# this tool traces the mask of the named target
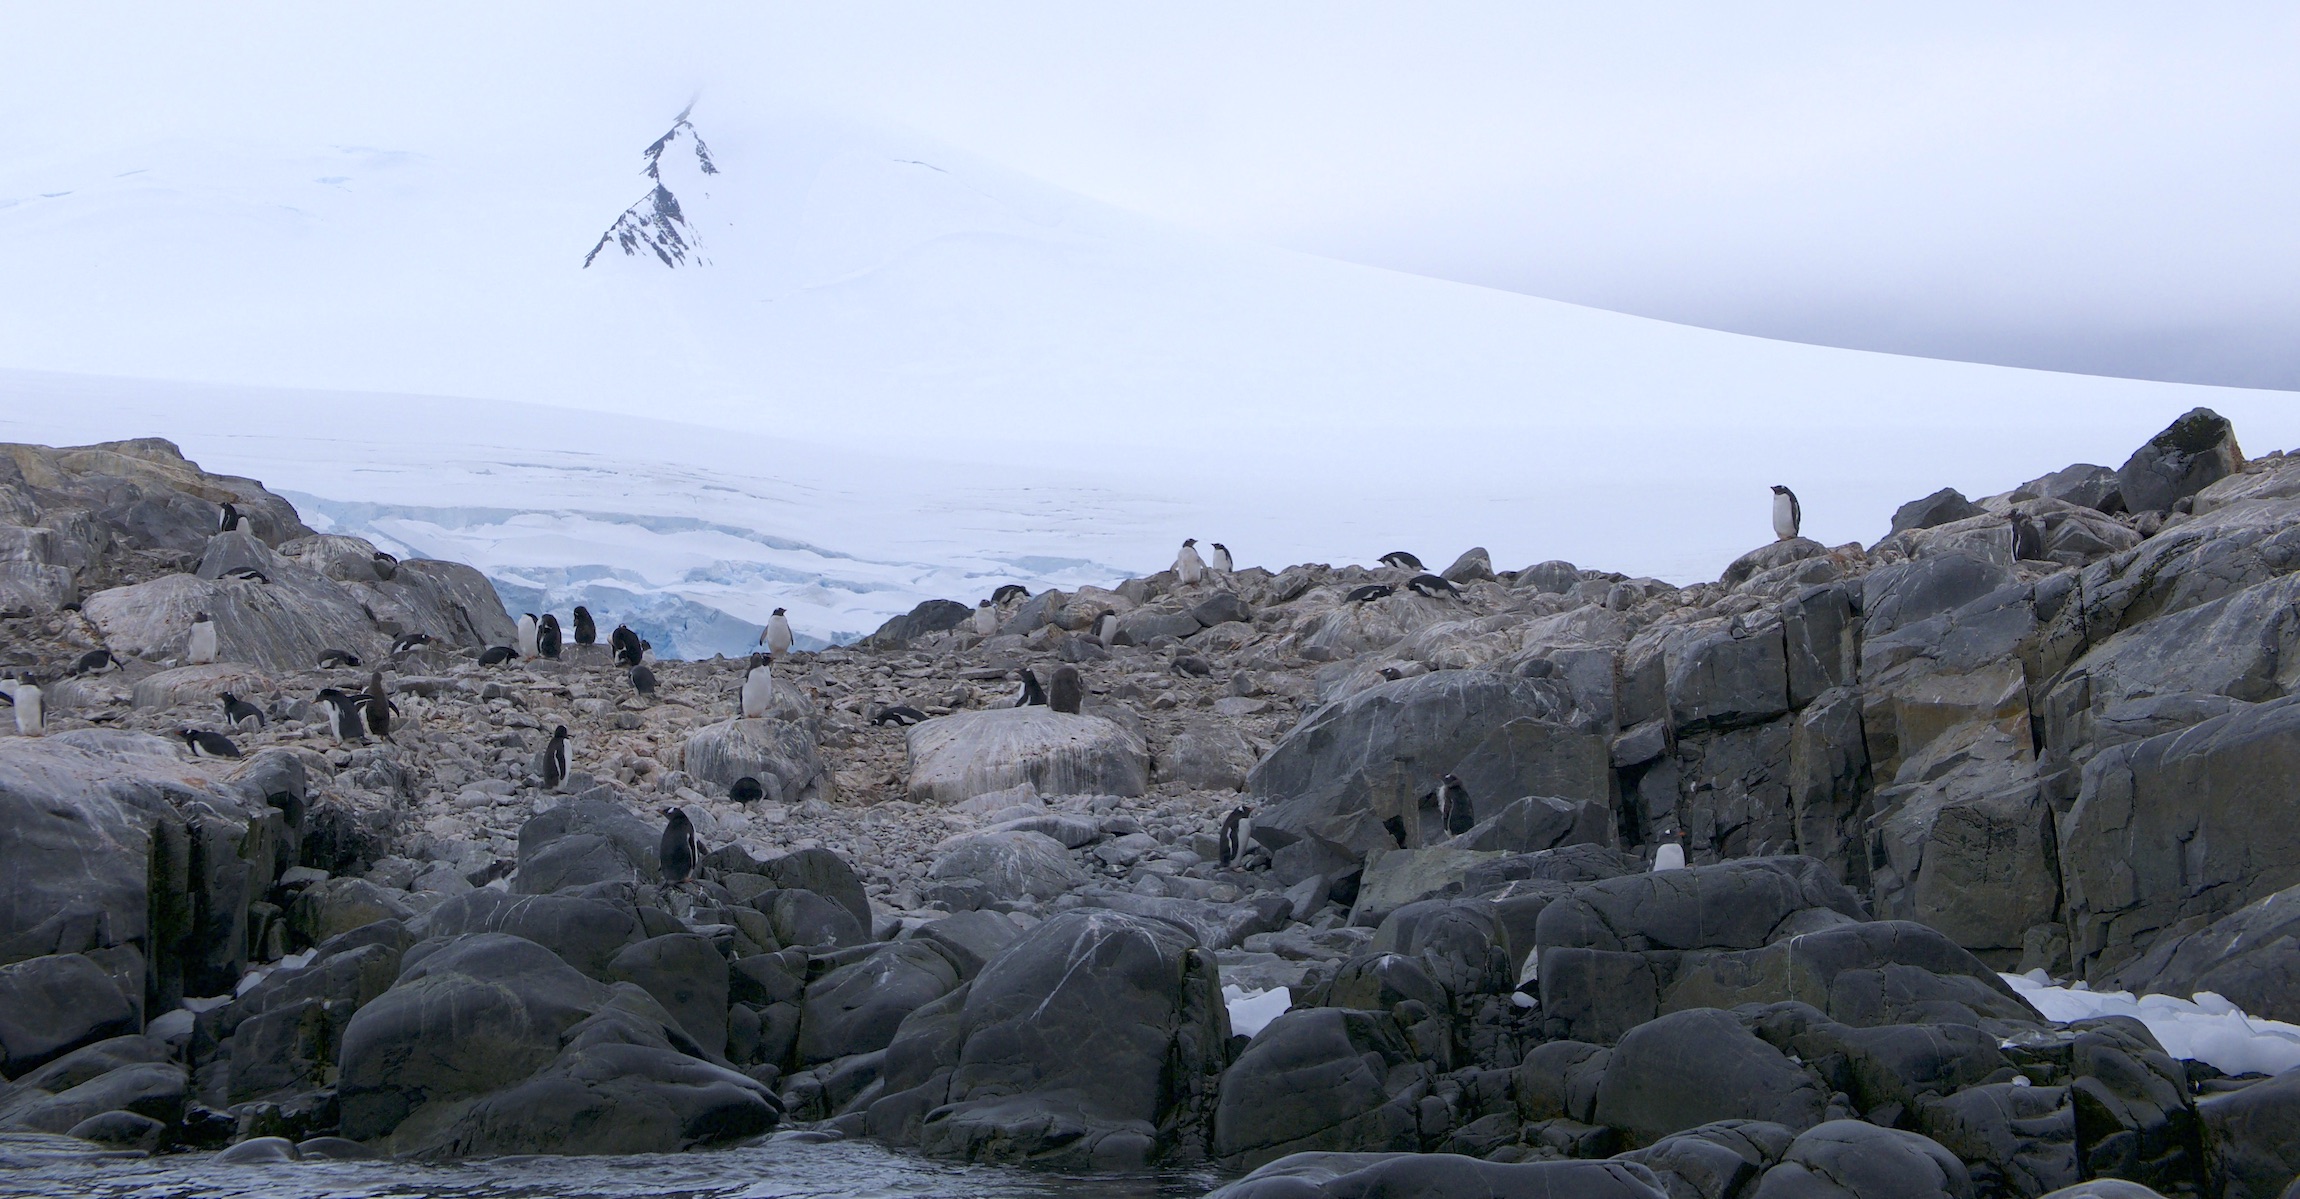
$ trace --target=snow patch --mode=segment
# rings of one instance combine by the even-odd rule
[[[2216,992],[2198,992],[2189,1000],[2158,994],[2135,996],[2129,992],[2093,992],[2080,983],[2072,987],[2056,985],[2040,969],[2024,975],[2007,973],[2000,976],[2049,1020],[2064,1022],[2109,1015],[2134,1017],[2144,1023],[2172,1058],[2204,1062],[2230,1075],[2254,1073],[2274,1075],[2300,1066],[2300,1025],[2249,1016]]]
[[[1222,990],[1233,1034],[1251,1037],[1257,1035],[1269,1024],[1292,1007],[1290,992],[1284,987],[1250,991],[1233,984],[1225,984]]]

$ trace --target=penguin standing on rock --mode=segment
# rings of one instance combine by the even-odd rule
[[[392,725],[392,718],[398,709],[390,700],[382,674],[379,670],[372,672],[365,698],[365,717],[368,730],[376,736],[388,740]]]
[[[999,624],[995,607],[988,598],[979,602],[973,617],[973,629],[978,636],[986,638],[995,634]]]
[[[1035,673],[1025,667],[1021,672],[1021,689],[1013,707],[1046,706],[1048,701]]]
[[[478,660],[480,666],[487,667],[503,665],[515,659],[517,651],[511,646],[492,646],[482,650]]]
[[[1082,676],[1075,666],[1064,664],[1054,670],[1051,677],[1048,702],[1053,711],[1070,714],[1080,714],[1083,700],[1083,689]]]
[[[212,664],[217,660],[218,652],[217,632],[213,621],[205,611],[195,612],[187,644],[187,661],[191,664]]]
[[[755,654],[740,693],[740,710],[743,719],[765,718],[773,702],[772,655]]]
[[[44,701],[42,691],[33,676],[23,676],[17,679],[0,681],[0,696],[7,697],[13,706],[17,731],[21,735],[37,737],[44,729]]]
[[[554,732],[544,751],[541,772],[544,790],[557,791],[565,782],[569,773],[568,729],[563,724],[555,727]]]
[[[703,856],[701,846],[690,819],[679,807],[665,808],[667,821],[659,847],[659,861],[663,883],[678,884],[693,878]]]
[[[266,719],[262,711],[230,692],[222,692],[219,697],[227,718],[227,723],[236,728],[245,728],[248,722],[252,721],[259,732],[266,725]]]
[[[1211,544],[1210,569],[1220,574],[1227,574],[1233,571],[1233,559],[1225,545],[1217,542]]]
[[[1473,806],[1465,787],[1455,775],[1448,773],[1442,777],[1438,793],[1438,804],[1442,824],[1448,836],[1457,836],[1470,830],[1476,822]]]
[[[787,655],[793,648],[794,636],[786,617],[786,609],[777,606],[772,612],[769,621],[761,633],[760,642],[771,655]]]
[[[329,687],[317,692],[316,700],[322,705],[331,737],[339,743],[349,740],[365,743],[361,710],[361,697],[350,695],[337,688]]]
[[[554,660],[560,657],[563,644],[563,636],[561,627],[554,614],[546,613],[540,619],[537,630],[537,650],[541,657]]]
[[[655,692],[658,681],[652,670],[642,663],[629,668],[628,677],[635,692],[642,696],[651,698]]]
[[[1784,485],[1773,485],[1771,489],[1773,493],[1772,522],[1778,540],[1790,540],[1799,536],[1801,525],[1801,506],[1794,492]]]
[[[246,520],[233,503],[227,501],[221,504],[217,534],[229,533]]]
[[[624,666],[635,666],[643,663],[645,643],[628,625],[618,625],[610,635],[610,646],[617,663]]]
[[[1176,574],[1178,582],[1184,585],[1193,585],[1199,582],[1204,575],[1205,565],[1195,546],[1195,538],[1185,540],[1178,554],[1173,568]]]
[[[1656,872],[1683,869],[1687,866],[1687,852],[1684,844],[1685,834],[1681,829],[1676,835],[1676,839],[1662,843],[1656,850],[1652,870]]]
[[[372,554],[373,569],[381,581],[391,581],[396,575],[400,560],[391,554],[381,551],[377,551]]]
[[[1106,648],[1113,646],[1118,632],[1119,620],[1115,612],[1105,611],[1098,617],[1093,626],[1093,635],[1100,644]]]
[[[1242,803],[1226,814],[1221,825],[1219,840],[1219,865],[1226,867],[1241,858],[1247,841],[1251,834],[1250,809]]]
[[[515,643],[522,660],[531,660],[537,656],[538,647],[539,623],[535,614],[528,613],[522,615],[517,625]]]
[[[597,638],[597,629],[593,618],[586,606],[578,605],[572,610],[574,642],[579,645],[593,645]]]

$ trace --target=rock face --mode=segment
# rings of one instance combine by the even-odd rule
[[[833,779],[818,755],[816,734],[806,724],[790,719],[761,718],[732,720],[705,727],[688,736],[682,761],[689,774],[722,787],[730,787],[741,777],[757,778],[769,801],[787,803],[833,798]]]
[[[1259,1034],[1224,1075],[1214,1122],[1212,1150],[1216,1157],[1239,1168],[1252,1168],[1292,1153],[1341,1150],[1412,1151],[1419,1147],[1418,1103],[1429,1087],[1427,1075],[1402,1068],[1414,1062],[1411,1051],[1396,1023],[1384,1014],[1316,1007],[1282,1015]],[[1401,1086],[1393,1090],[1393,1077],[1402,1073]]]
[[[2109,979],[2114,986],[2136,992],[2186,996],[2205,990],[2224,996],[2249,1014],[2290,1023],[2300,1023],[2300,887],[2292,887],[2263,898],[2196,932],[2159,940],[2151,951],[2119,968]]]
[[[1140,795],[1147,784],[1148,754],[1138,736],[1101,717],[1058,713],[1040,706],[959,713],[917,725],[909,732],[910,794],[917,801],[949,804],[1028,783],[1044,795],[1099,794]]]

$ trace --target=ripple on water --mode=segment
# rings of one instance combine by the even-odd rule
[[[784,1135],[742,1148],[672,1155],[508,1158],[440,1165],[382,1161],[220,1165],[211,1154],[172,1155],[148,1159],[61,1162],[0,1171],[0,1195],[77,1196],[92,1199],[624,1199],[1039,1199],[1195,1199],[1223,1181],[1214,1173],[1173,1171],[1133,1175],[1074,1176],[1017,1167],[953,1164],[899,1153],[867,1141],[814,1142]]]

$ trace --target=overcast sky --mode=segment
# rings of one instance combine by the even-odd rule
[[[1967,5],[1549,5],[1498,4],[1069,4],[615,5],[107,6],[0,3],[0,155],[69,155],[88,145],[178,135],[577,154],[650,137],[692,96],[728,103],[805,102],[919,131],[1095,198],[1200,230],[1413,272],[1737,331],[1848,346],[2141,377],[2300,389],[2300,5]],[[628,111],[633,91],[662,97],[657,111]]]

